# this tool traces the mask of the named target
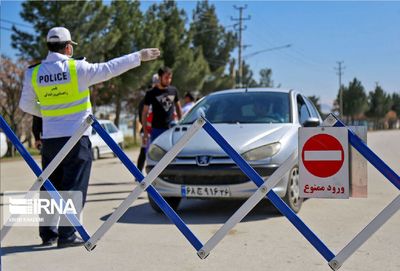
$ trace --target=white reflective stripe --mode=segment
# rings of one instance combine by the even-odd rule
[[[55,105],[45,106],[41,106],[41,110],[47,110],[62,109],[71,107],[77,105],[85,103],[90,102],[90,97],[88,96],[76,101],[69,103]]]
[[[342,152],[340,151],[305,151],[304,154],[304,161],[341,161],[342,159]]]

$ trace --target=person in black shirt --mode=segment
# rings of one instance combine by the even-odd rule
[[[150,142],[154,141],[157,137],[165,131],[170,128],[171,123],[174,119],[174,115],[175,109],[178,119],[180,119],[182,115],[182,111],[178,96],[178,90],[173,86],[171,86],[172,76],[172,70],[167,67],[158,69],[159,80],[160,80],[159,84],[145,94],[142,116],[143,127],[146,127],[147,123],[146,117],[148,113],[150,104],[152,107],[153,116],[152,123],[152,128],[150,138]],[[149,140],[148,132],[144,128],[143,145],[147,145]]]

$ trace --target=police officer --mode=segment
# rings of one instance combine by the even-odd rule
[[[156,48],[145,49],[116,58],[104,63],[91,64],[84,59],[73,59],[73,46],[78,44],[71,40],[70,31],[63,27],[54,27],[47,33],[47,45],[49,52],[46,58],[41,63],[29,67],[26,72],[19,106],[23,111],[36,116],[42,117],[43,121],[42,142],[42,165],[44,169],[52,160],[89,114],[92,114],[89,86],[108,80],[133,68],[140,66],[141,62],[153,60],[159,57],[160,51]],[[85,203],[92,160],[90,137],[91,129],[88,129],[82,137],[50,177],[57,190],[64,191],[81,191],[83,195],[83,203]],[[76,246],[83,243],[82,239],[75,234],[75,229],[71,226],[61,226],[57,227],[57,223],[50,226],[39,226],[39,233],[44,245],[51,245],[57,243],[58,247]]]

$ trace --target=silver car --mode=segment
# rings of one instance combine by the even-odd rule
[[[221,91],[210,94],[199,101],[178,124],[161,135],[150,145],[147,157],[147,165],[146,169],[148,173],[163,156],[180,138],[200,115],[204,115],[235,150],[266,180],[298,147],[298,127],[303,126],[318,126],[322,120],[315,107],[308,98],[294,90],[262,88],[238,89]],[[182,198],[216,198],[225,199],[229,198],[244,199],[249,197],[256,191],[257,187],[238,167],[233,161],[221,148],[204,130],[200,130],[155,181],[154,186],[172,207],[176,210]],[[299,190],[298,179],[299,173],[297,165],[289,171],[273,189],[296,213],[300,210],[303,200],[299,196]],[[153,200],[149,197],[150,204],[157,211],[161,211]]]

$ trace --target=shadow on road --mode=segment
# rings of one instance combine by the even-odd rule
[[[22,245],[20,246],[15,246],[3,247],[1,248],[2,254],[2,256],[4,256],[8,254],[20,253],[35,252],[47,251],[51,250],[55,250],[60,249],[56,246],[52,246],[32,245]]]
[[[177,213],[183,219],[186,224],[218,224],[225,223],[240,207],[245,201],[233,200],[222,201],[220,200],[182,200]],[[166,215],[158,213],[152,209],[149,203],[145,203],[139,205],[130,207],[119,220],[118,223],[147,224],[170,224],[172,223]],[[280,217],[280,215],[272,205],[266,201],[262,201],[244,218],[242,222],[262,220],[275,217]],[[111,214],[99,218],[104,221],[107,220]]]

